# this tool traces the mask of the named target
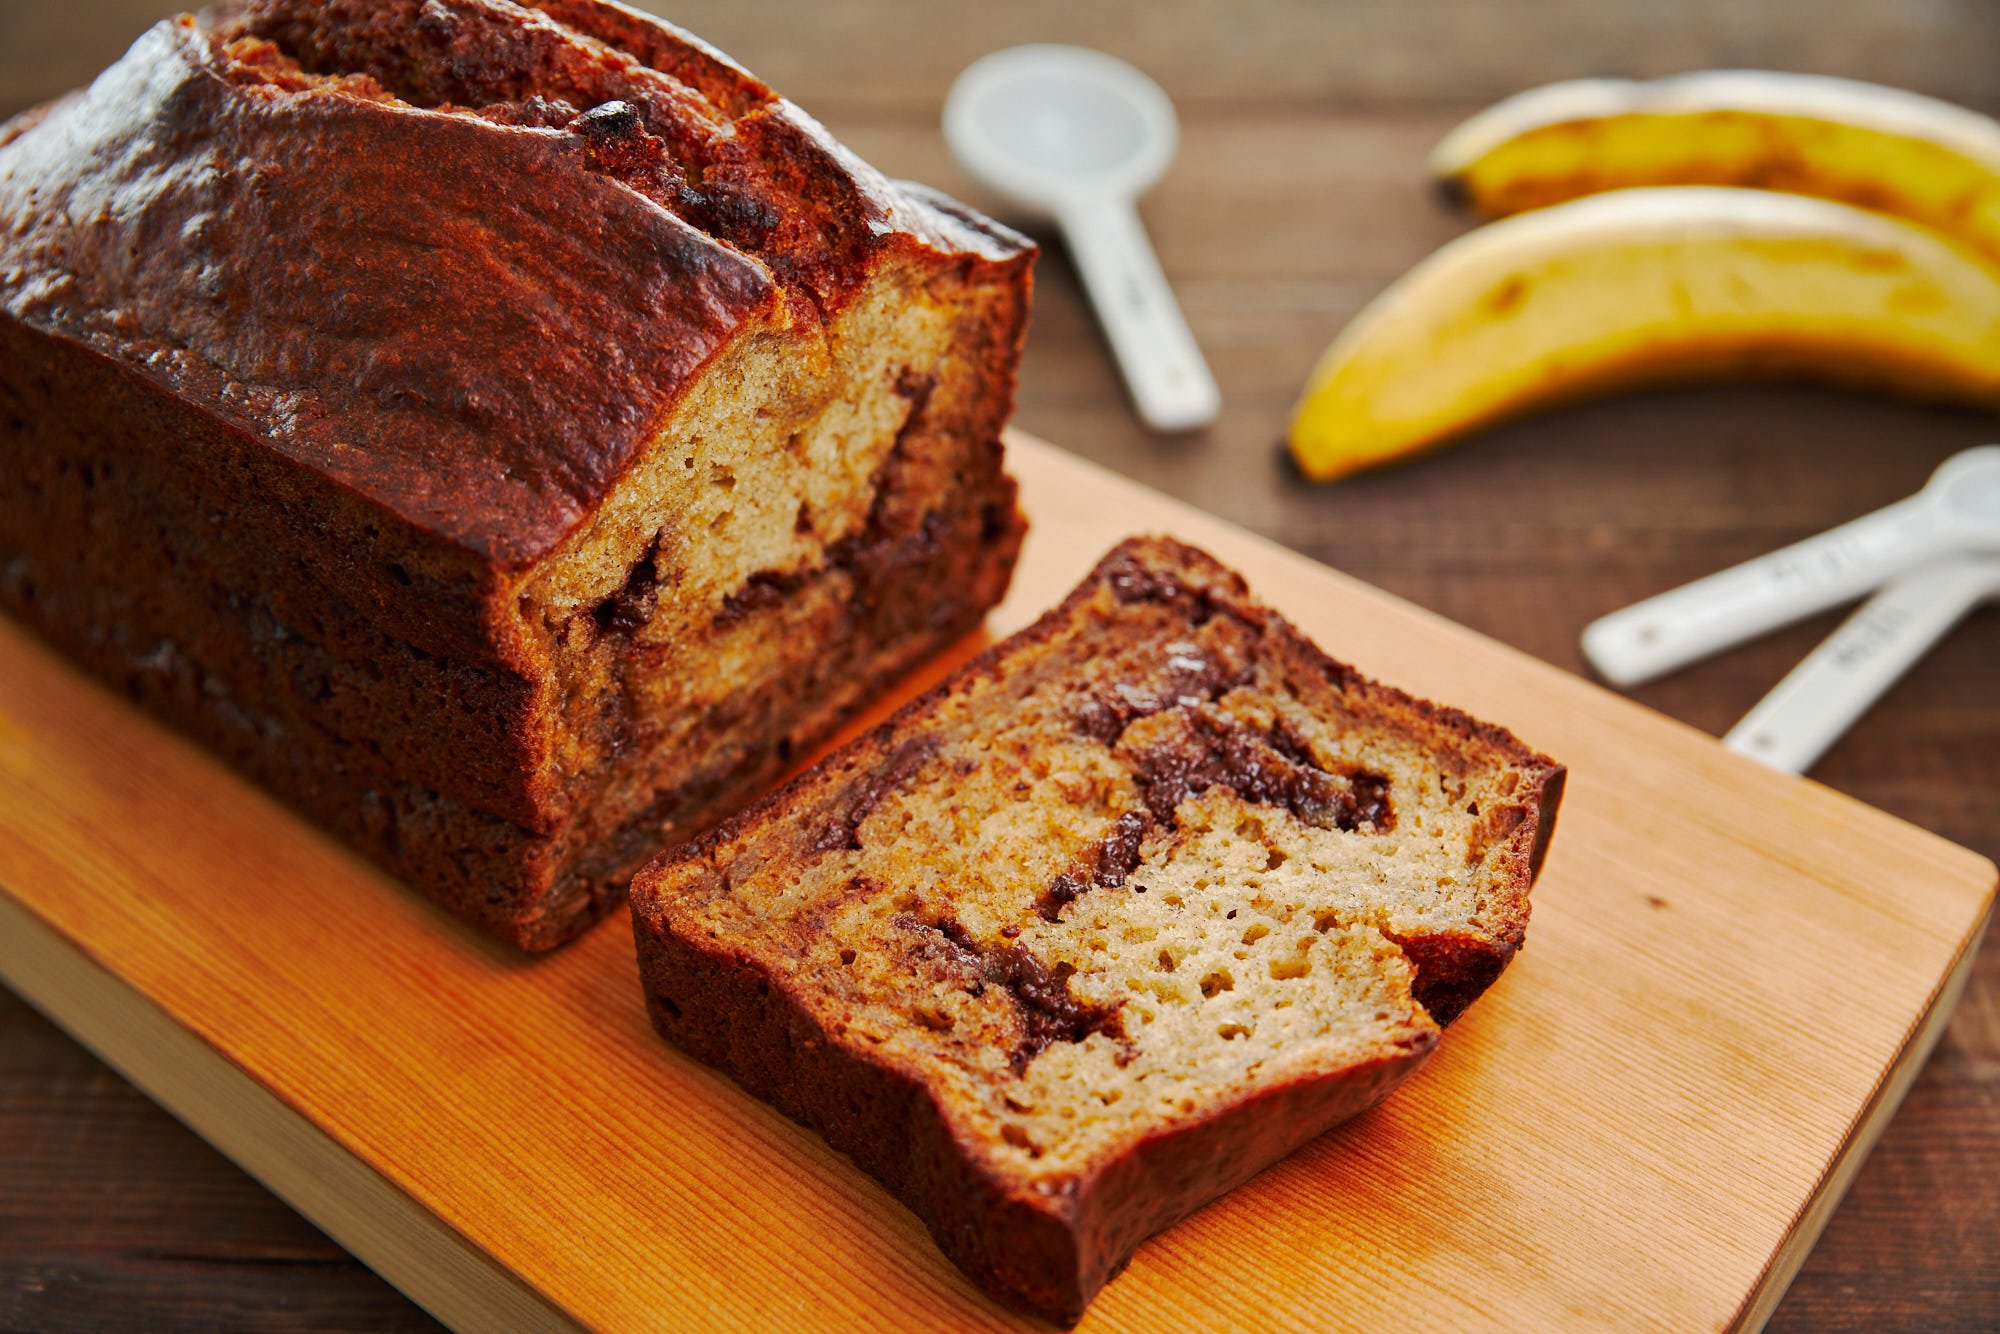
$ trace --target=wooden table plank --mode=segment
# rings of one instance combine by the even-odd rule
[[[782,92],[824,118],[851,107],[891,108],[930,117],[955,73],[987,50],[1030,41],[1074,42],[1116,52],[1146,69],[1189,108],[1275,102],[1328,108],[1466,104],[1495,100],[1523,87],[1584,73],[1647,76],[1713,66],[1789,68],[1879,80],[1977,104],[1999,98],[2000,11],[1980,0],[1927,0],[1919,5],[1833,0],[1807,7],[1776,0],[1542,0],[1533,4],[1495,4],[1488,0],[1435,0],[1420,7],[1351,0],[1143,0],[1016,0],[1003,6],[969,1],[851,0],[839,5],[699,0],[656,1],[651,7],[736,56]],[[172,0],[73,0],[61,5],[16,1],[0,7],[0,85],[37,97],[60,92],[109,62],[150,18],[180,9]]]

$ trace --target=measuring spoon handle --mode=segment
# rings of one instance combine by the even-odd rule
[[[1167,432],[1190,430],[1211,423],[1221,410],[1218,388],[1165,277],[1135,208],[1128,200],[1100,200],[1063,207],[1057,218],[1084,284],[1105,331],[1141,419],[1153,430]]]
[[[1986,554],[1950,557],[1901,576],[1868,601],[1764,697],[1723,739],[1725,746],[1787,772],[1803,773],[1972,608],[2000,589],[2000,556]]]
[[[1884,509],[1795,544],[1611,613],[1587,626],[1582,637],[1583,654],[1602,677],[1619,686],[1636,685],[1758,635],[1856,597],[1911,568],[1953,549],[1959,539],[1949,526],[1938,524],[1934,498],[1921,493]]]

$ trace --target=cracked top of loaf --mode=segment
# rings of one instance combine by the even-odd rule
[[[604,0],[250,0],[159,23],[89,87],[0,126],[0,309],[17,321],[106,357],[422,532],[510,570],[532,566],[586,521],[718,351],[753,328],[784,328],[809,340],[897,255],[960,270],[1021,262],[1028,243],[935,195],[884,179],[754,77],[674,26]]]

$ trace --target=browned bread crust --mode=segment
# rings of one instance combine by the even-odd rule
[[[651,850],[742,800],[882,683],[974,624],[1004,589],[1022,528],[999,448],[1027,315],[1031,245],[945,200],[883,179],[756,79],[674,27],[602,0],[253,0],[158,24],[89,88],[0,127],[0,604],[450,906],[530,948],[558,944],[622,896],[622,881]]]
[[[1207,555],[1165,539],[1134,539],[1113,550],[1062,605],[786,788],[649,866],[633,883],[632,908],[649,1011],[661,1034],[824,1135],[925,1219],[944,1252],[998,1296],[1070,1321],[1145,1239],[1395,1088],[1521,946],[1533,882],[1555,823],[1565,771],[1503,730],[1402,694],[1328,658]]]

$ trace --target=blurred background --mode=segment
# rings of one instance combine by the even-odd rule
[[[1362,0],[1024,0],[1001,4],[855,0],[834,4],[691,0],[652,6],[736,57],[886,172],[924,180],[1009,217],[953,165],[937,127],[945,92],[961,68],[988,51],[1028,41],[1080,43],[1125,57],[1162,83],[1181,113],[1182,152],[1140,209],[1224,395],[1222,419],[1205,433],[1162,439],[1139,427],[1059,244],[1044,256],[1016,420],[1021,427],[1565,668],[1581,671],[1577,632],[1602,613],[1871,510],[1915,490],[1947,454],[2000,437],[1995,416],[1802,386],[1680,388],[1574,405],[1496,428],[1405,466],[1320,488],[1300,481],[1279,447],[1300,384],[1327,343],[1370,296],[1470,223],[1431,198],[1424,155],[1450,126],[1490,102],[1536,84],[1583,75],[1650,76],[1719,65],[1831,73],[1896,85],[2000,114],[2000,5],[1987,0],[1547,0],[1369,3]],[[11,997],[0,992],[0,1327],[150,1327],[423,1328],[425,1317]],[[1952,1029],[1777,1316],[1779,1329],[1991,1328],[2000,1307],[2000,951],[1989,944]],[[2000,855],[2000,612],[1977,612],[1823,760],[1814,777],[1985,853]],[[173,4],[152,0],[0,1],[0,116],[84,82]],[[1637,691],[1636,698],[1713,734],[1724,730],[1839,621],[1831,613]]]

